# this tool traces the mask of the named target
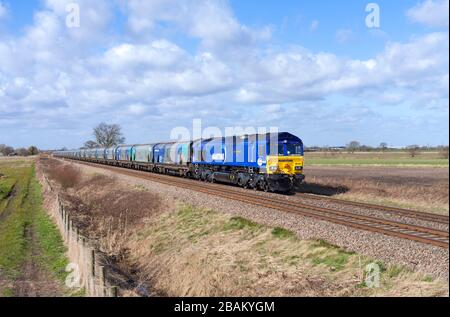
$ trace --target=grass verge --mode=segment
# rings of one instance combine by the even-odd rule
[[[39,264],[49,272],[62,283],[64,282],[68,274],[65,269],[69,262],[65,254],[66,254],[67,250],[58,229],[51,219],[42,207],[42,203],[41,186],[34,178],[31,183],[30,193],[28,197],[28,203],[30,208],[36,210],[33,214],[33,224],[39,248],[38,259]]]
[[[129,247],[133,252],[131,259],[136,266],[140,268],[144,279],[151,280],[153,286],[163,293],[173,296],[415,296],[439,296],[448,293],[446,281],[432,279],[422,274],[414,273],[403,267],[388,265],[370,258],[361,256],[329,244],[324,241],[311,241],[299,240],[293,232],[282,228],[270,228],[239,217],[231,217],[209,210],[205,210],[183,205],[176,212],[161,214],[142,230],[138,230],[132,238]],[[364,268],[371,263],[376,263],[380,271],[380,286],[372,289],[365,281],[368,275]]]
[[[20,274],[20,268],[26,254],[27,242],[25,238],[25,229],[31,222],[30,215],[23,206],[28,194],[29,186],[32,175],[31,165],[27,168],[2,168],[2,172],[6,175],[10,183],[13,179],[16,183],[16,192],[14,196],[3,211],[3,218],[0,222],[0,267],[4,275],[12,279],[17,278]]]
[[[12,188],[10,184],[15,184],[14,193],[0,217],[0,277],[3,281],[0,285],[6,285],[0,291],[1,296],[14,296],[14,285],[16,280],[24,277],[24,265],[26,261],[31,261],[35,264],[38,277],[45,280],[33,281],[40,285],[44,282],[53,283],[48,289],[57,291],[57,294],[44,294],[50,296],[63,295],[64,289],[63,283],[67,275],[65,268],[68,262],[65,255],[66,249],[58,230],[42,206],[42,200],[41,187],[34,175],[34,167],[31,161],[25,162],[10,161],[6,163],[2,162],[1,169],[3,176],[0,182],[2,188]]]

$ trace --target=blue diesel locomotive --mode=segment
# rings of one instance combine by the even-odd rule
[[[209,182],[216,182],[233,184],[238,186],[266,191],[283,192],[290,192],[304,180],[303,168],[304,162],[304,154],[303,143],[301,139],[289,133],[258,134],[204,139],[186,142],[176,142],[135,145],[121,145],[115,147],[55,152],[53,156],[118,166],[152,172],[181,176]]]

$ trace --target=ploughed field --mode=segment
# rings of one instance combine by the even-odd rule
[[[305,168],[306,182],[301,188],[301,192],[323,195],[338,198],[411,209],[448,215],[449,183],[449,167],[392,167],[370,166],[313,166],[306,164]]]

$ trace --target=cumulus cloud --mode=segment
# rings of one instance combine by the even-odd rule
[[[133,71],[137,68],[151,69],[160,68],[158,69],[174,67],[185,59],[185,52],[176,45],[165,40],[159,40],[143,45],[121,44],[110,49],[106,52],[103,61],[107,67],[111,67],[116,70],[123,71],[129,70]]]
[[[157,30],[161,22],[169,24],[189,36],[200,39],[205,47],[212,49],[223,49],[230,45],[241,45],[245,46],[261,40],[267,39],[271,37],[271,29],[268,27],[258,30],[254,30],[238,22],[226,1],[189,0],[185,1],[169,0],[141,1],[139,0],[131,0],[126,2],[126,8],[128,15],[128,24],[131,30],[136,33],[149,32]]]
[[[426,0],[421,2],[412,8],[407,11],[407,16],[414,22],[420,23],[432,27],[449,27],[449,0]]]

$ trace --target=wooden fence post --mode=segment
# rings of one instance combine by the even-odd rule
[[[113,286],[112,288],[111,286],[111,296],[114,297],[118,297],[118,288],[117,286]]]
[[[98,265],[98,287],[99,285],[98,295],[104,297],[105,295],[105,283],[106,285],[105,276],[105,267],[100,265],[99,267]]]

